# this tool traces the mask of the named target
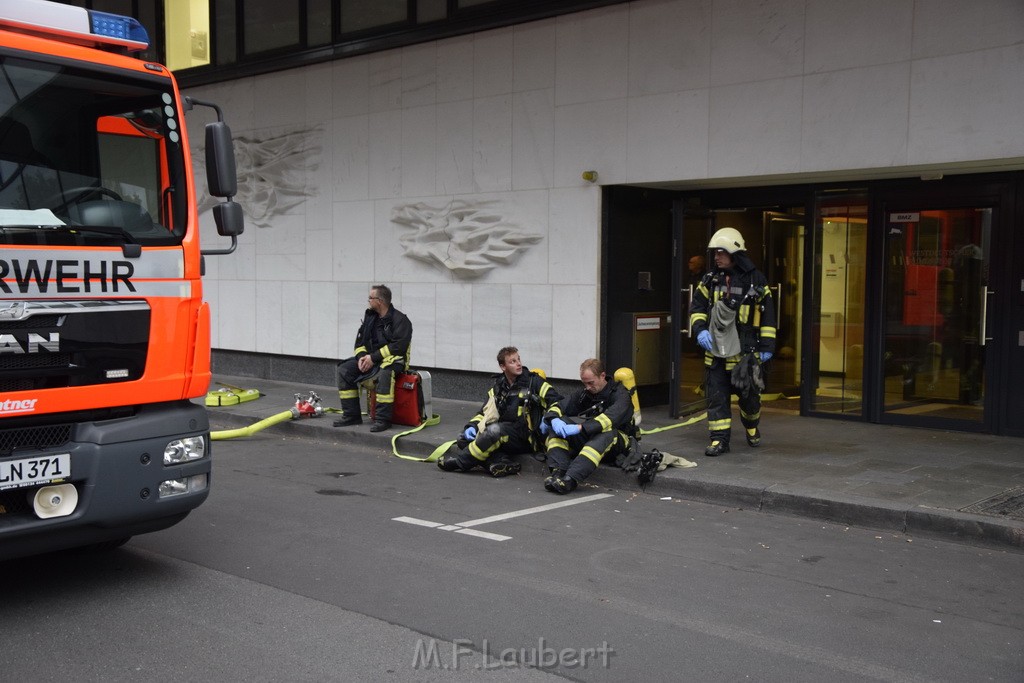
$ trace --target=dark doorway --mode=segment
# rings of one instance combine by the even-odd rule
[[[631,367],[636,377],[641,405],[663,405],[668,402],[671,355],[670,350],[672,287],[672,259],[667,256],[672,250],[672,203],[675,193],[650,189],[626,187],[610,187],[605,190],[605,224],[603,252],[603,331],[602,348],[606,349],[605,361],[610,373],[620,367]]]
[[[680,417],[703,409],[703,355],[689,335],[688,309],[699,270],[707,268],[707,240],[720,227],[734,227],[743,234],[749,255],[770,281],[779,314],[776,351],[765,392],[766,406],[815,416],[1024,436],[1019,416],[1024,404],[1024,348],[1024,240],[1016,226],[1024,224],[1024,173],[962,175],[938,180],[912,179],[677,192],[620,187],[605,188],[604,345],[610,365],[644,368],[641,397],[647,405],[668,403],[672,415]]]

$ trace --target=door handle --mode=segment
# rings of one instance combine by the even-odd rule
[[[684,323],[681,327],[681,332],[688,337],[692,337],[692,336],[689,324],[689,310],[693,297],[693,285],[689,284],[686,289],[683,289],[681,293],[687,296],[687,303],[685,309],[685,313],[682,322]]]
[[[777,291],[776,302],[776,333],[781,329],[781,308],[783,287],[781,281],[774,287],[769,286],[769,289]]]
[[[992,337],[987,337],[987,314],[988,296],[995,292],[990,291],[987,286],[983,286],[982,291],[982,305],[980,327],[980,332],[979,336],[980,340],[980,346],[985,346],[988,341],[992,340]]]

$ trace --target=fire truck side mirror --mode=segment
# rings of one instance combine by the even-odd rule
[[[235,160],[230,127],[222,121],[206,124],[205,131],[205,150],[208,186],[210,194],[217,197],[233,197],[237,192],[237,184]]]
[[[235,202],[229,200],[215,205],[212,210],[218,234],[222,236],[234,237],[243,233],[244,227],[244,222],[242,209],[241,205]]]
[[[219,235],[230,237],[231,243],[229,247],[221,249],[205,249],[201,252],[203,256],[210,255],[224,255],[233,253],[237,246],[237,237],[244,231],[244,224],[242,208],[240,204],[229,199],[224,202],[214,205],[212,209],[214,219]],[[202,269],[205,271],[205,264]]]

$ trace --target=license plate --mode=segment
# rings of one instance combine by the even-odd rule
[[[0,461],[0,490],[23,487],[47,483],[67,478],[71,475],[70,460],[70,454],[60,454],[9,461]]]

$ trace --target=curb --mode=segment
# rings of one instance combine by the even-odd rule
[[[988,517],[946,509],[908,505],[870,498],[838,494],[834,492],[794,487],[781,484],[766,486],[757,483],[734,480],[729,482],[702,478],[698,474],[664,477],[662,471],[643,492],[653,495],[674,495],[687,500],[729,506],[772,514],[782,514],[871,529],[876,529],[944,540],[957,540],[982,545],[1024,549],[1024,521]],[[641,490],[634,478],[613,474],[611,467],[597,470],[588,481],[612,488]]]
[[[1003,520],[973,514],[922,506],[918,506],[908,511],[906,529],[908,533],[919,533],[923,535],[949,537],[986,544],[1024,548],[1024,522],[1013,520]]]

